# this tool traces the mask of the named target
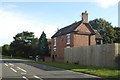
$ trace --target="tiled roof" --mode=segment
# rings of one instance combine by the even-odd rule
[[[74,31],[82,22],[83,21],[79,21],[77,22],[76,22],[70,25],[63,28],[62,28],[55,33],[52,37],[52,38],[62,35],[70,33]]]
[[[77,22],[76,22],[70,25],[63,28],[62,28],[55,33],[51,38],[52,38],[66,34],[73,32],[74,32],[74,31],[82,22],[82,20]],[[84,24],[89,27],[87,28],[90,30],[91,34],[95,34],[95,32],[92,27],[89,23],[83,23]]]

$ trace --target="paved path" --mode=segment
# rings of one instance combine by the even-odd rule
[[[3,79],[1,80],[7,80],[5,79],[10,80],[79,80],[81,78],[99,78],[99,77],[91,75],[80,73],[67,70],[57,68],[53,67],[51,67],[43,65],[35,64],[31,63],[31,61],[27,60],[22,60],[16,59],[18,60],[12,59],[7,59],[3,60],[0,64],[2,64],[2,75],[1,75]]]

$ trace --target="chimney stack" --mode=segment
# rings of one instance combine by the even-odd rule
[[[82,22],[84,23],[88,23],[88,15],[87,11],[86,11],[82,13]]]

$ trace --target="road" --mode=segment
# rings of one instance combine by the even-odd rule
[[[0,66],[1,70],[0,70],[2,74],[1,73],[2,80],[78,80],[84,78],[100,78],[92,75],[91,75],[80,73],[67,70],[57,68],[43,65],[31,63],[31,61],[29,60],[12,59],[11,59],[2,59],[2,62],[0,59]]]

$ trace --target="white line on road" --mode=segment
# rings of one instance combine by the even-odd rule
[[[19,69],[23,71],[23,72],[27,72],[27,71],[19,67],[16,67]]]
[[[23,76],[21,77],[25,79],[25,80],[29,80],[27,77]]]
[[[5,66],[9,66],[5,63],[4,62]]]
[[[43,79],[35,75],[32,76],[38,79],[43,80]]]
[[[9,65],[14,66],[13,64],[9,63]]]
[[[27,74],[25,73],[20,73],[23,74]]]
[[[11,68],[9,68],[15,72],[17,72],[15,69]]]

